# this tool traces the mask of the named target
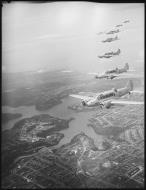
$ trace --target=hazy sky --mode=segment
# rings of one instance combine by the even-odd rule
[[[130,61],[132,66],[143,66],[144,62],[144,4],[140,3],[132,4],[107,4],[84,2],[65,2],[43,3],[12,2],[3,5],[2,12],[2,64],[3,71],[10,72],[26,71],[35,70],[43,68],[52,69],[77,69],[85,71],[101,71],[114,65],[119,63],[120,66],[123,66],[124,62]],[[102,44],[100,39],[105,39],[109,36],[102,35],[98,36],[97,33],[101,31],[113,29],[115,25],[120,24],[126,19],[130,19],[130,23],[125,24],[119,33],[120,39],[119,41],[107,44]],[[99,60],[97,56],[105,51],[113,49],[115,50],[119,47],[124,54],[113,59],[107,60]]]

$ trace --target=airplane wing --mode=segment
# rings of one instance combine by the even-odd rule
[[[113,100],[112,99],[111,104],[121,104],[134,105],[143,105],[144,103],[145,102],[139,101],[140,102],[136,101],[129,101],[117,100]]]
[[[100,73],[90,72],[87,74],[92,75],[96,75],[100,76],[105,74],[105,72]]]
[[[117,76],[120,78],[140,78],[144,76],[137,74],[133,74],[126,72],[128,73],[119,73]]]
[[[132,69],[130,70],[127,71],[129,72],[133,72],[137,70]]]
[[[87,74],[92,75],[104,75],[105,73],[106,72],[98,73],[91,72]]]
[[[131,93],[138,93],[143,94],[144,92],[145,91],[133,90],[135,91],[131,91]]]
[[[68,95],[75,98],[77,98],[85,100],[89,100],[94,99],[92,97],[79,95],[72,94]]]
[[[94,75],[98,75],[98,73],[91,72],[87,74]]]

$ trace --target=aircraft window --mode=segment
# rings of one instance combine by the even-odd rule
[[[105,97],[106,98],[113,96],[113,93],[108,93],[110,94],[106,94]]]
[[[114,94],[115,93],[111,93],[110,96],[113,96]]]
[[[110,97],[112,95],[108,94],[107,97]]]
[[[111,96],[114,96],[114,93],[112,91]]]
[[[107,98],[115,95],[114,93],[110,93],[109,94],[105,94],[105,95],[102,94],[98,97],[101,99]]]
[[[105,95],[105,98],[108,98],[109,95],[107,95],[109,94]]]

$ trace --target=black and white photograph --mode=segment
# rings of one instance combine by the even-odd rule
[[[107,3],[84,1],[33,1],[2,1],[2,59],[1,72],[2,76],[1,89],[2,100],[1,107],[2,113],[1,126],[1,189],[52,189],[85,188],[105,189],[109,188],[122,189],[135,188],[139,189],[144,188],[144,139],[144,78],[145,74],[144,69],[144,16],[145,12],[144,3]]]

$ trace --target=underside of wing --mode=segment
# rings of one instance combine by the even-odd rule
[[[93,99],[91,97],[79,95],[74,94],[70,94],[69,96],[80,99],[84,100],[88,100]]]
[[[134,74],[130,73],[126,72],[128,73],[119,73],[118,76],[120,78],[139,78],[143,77],[143,76],[139,74]]]
[[[130,70],[127,71],[129,72],[133,72],[137,70],[132,69]]]
[[[112,100],[111,103],[114,104],[120,104],[133,105],[142,105],[145,103],[141,101],[130,101],[116,100]]]
[[[137,93],[144,94],[144,91],[135,90],[130,92],[134,93]]]
[[[90,75],[98,75],[98,73],[90,72],[91,73],[87,73]]]

